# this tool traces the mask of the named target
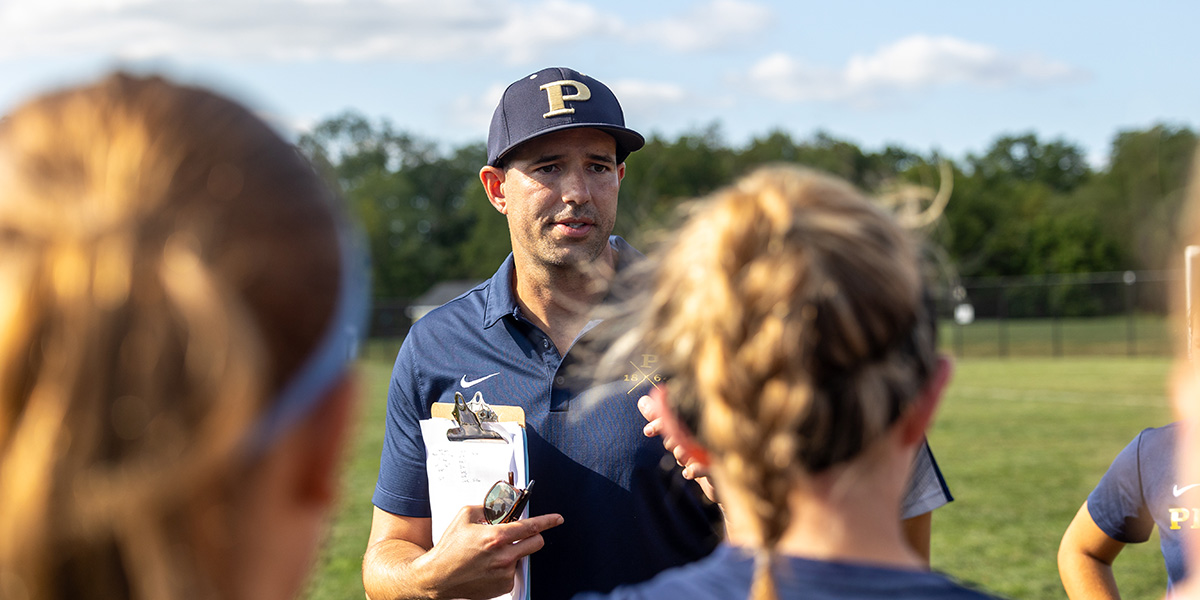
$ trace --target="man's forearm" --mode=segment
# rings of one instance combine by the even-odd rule
[[[427,551],[418,545],[402,540],[392,539],[378,542],[370,546],[365,553],[363,564],[363,582],[368,600],[407,600],[434,599],[438,597],[436,587],[420,564]]]

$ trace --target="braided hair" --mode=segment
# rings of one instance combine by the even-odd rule
[[[764,167],[698,204],[689,220],[666,247],[654,269],[652,289],[636,336],[654,350],[672,377],[669,396],[679,413],[698,415],[698,434],[724,476],[721,494],[738,494],[751,507],[754,522],[748,523],[758,550],[752,598],[774,599],[773,551],[789,524],[788,491],[810,476],[854,458],[889,429],[923,388],[936,366],[934,321],[925,295],[916,245],[894,221],[845,182],[797,167]]]

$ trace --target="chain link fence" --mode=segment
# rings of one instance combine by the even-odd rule
[[[965,279],[958,286],[942,294],[939,303],[941,349],[958,357],[1059,356],[1167,356],[1172,353],[1174,340],[1168,315],[1173,280],[1182,275],[1173,271],[1128,271],[1124,272]],[[391,300],[375,300],[366,354],[379,357],[393,356],[411,324],[407,302]]]
[[[1173,282],[1180,274],[1173,271],[1126,271],[1122,272],[966,279],[944,296],[938,310],[942,316],[941,347],[959,357],[1122,355],[1131,356],[1167,356],[1173,352],[1173,334],[1168,316]]]

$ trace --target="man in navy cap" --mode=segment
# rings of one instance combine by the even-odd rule
[[[655,356],[638,356],[620,385],[594,387],[570,368],[580,361],[577,343],[596,333],[593,310],[604,298],[611,275],[642,256],[612,232],[626,156],[644,146],[643,136],[625,126],[621,107],[609,88],[593,78],[566,68],[549,68],[513,83],[505,92],[493,117],[488,140],[488,161],[479,174],[489,201],[508,221],[513,252],[490,280],[415,322],[398,355],[389,391],[387,424],[371,534],[363,569],[366,592],[373,600],[407,597],[489,598],[510,591],[517,559],[531,554],[530,588],[535,599],[567,598],[581,590],[608,590],[619,584],[641,581],[664,569],[703,557],[719,542],[713,528],[720,515],[681,474],[658,440],[641,435],[645,422],[635,404],[655,382]],[[539,482],[530,499],[530,518],[503,525],[481,525],[482,508],[465,506],[435,545],[432,539],[424,446],[417,421],[429,417],[432,402],[452,400],[456,391],[469,397],[477,390],[494,403],[519,405],[525,410],[530,475]]]

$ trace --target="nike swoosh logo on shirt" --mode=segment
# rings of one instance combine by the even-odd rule
[[[478,379],[469,380],[465,374],[460,382],[460,383],[463,388],[469,388],[490,378],[500,374],[499,372],[496,372]]]
[[[1181,489],[1176,483],[1173,487],[1173,493],[1174,497],[1178,497],[1190,489],[1200,486],[1200,484],[1194,484],[1185,486]]]

